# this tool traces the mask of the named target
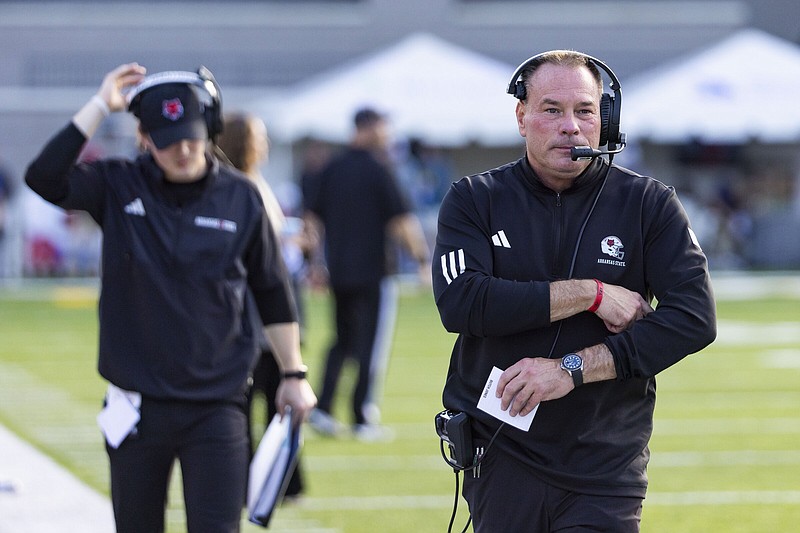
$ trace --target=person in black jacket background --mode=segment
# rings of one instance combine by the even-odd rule
[[[625,137],[619,131],[621,88],[612,71],[598,59],[573,51],[552,51],[532,57],[515,71],[508,92],[518,98],[516,121],[527,150],[520,160],[458,181],[449,189],[440,209],[432,272],[435,301],[446,330],[458,333],[442,398],[447,410],[467,413],[480,467],[465,477],[463,490],[477,532],[512,531],[639,531],[655,402],[655,375],[712,342],[716,335],[716,313],[706,260],[673,188],[610,163],[610,157],[624,147]],[[476,407],[493,366],[502,370],[493,393],[512,418],[535,412],[528,432],[501,422]],[[602,69],[611,79],[614,96],[603,92]],[[602,145],[608,145],[609,161],[599,156]]]
[[[397,287],[392,275],[395,269],[387,251],[396,243],[406,249],[419,268],[422,279],[427,279],[429,252],[420,220],[413,212],[405,192],[400,187],[390,163],[390,140],[388,119],[373,108],[362,108],[352,117],[355,130],[349,147],[332,158],[318,175],[309,176],[303,187],[306,229],[323,246],[328,283],[332,291],[336,337],[327,351],[318,407],[310,415],[309,424],[321,434],[338,435],[342,426],[333,414],[334,399],[344,364],[349,359],[356,363],[358,372],[350,400],[353,435],[363,441],[380,441],[392,438],[391,431],[380,424],[380,399],[382,383],[386,374],[397,306]]]
[[[216,82],[207,70],[166,72],[145,77],[145,68],[132,62],[107,73],[97,94],[45,146],[26,171],[26,182],[36,193],[61,208],[88,211],[104,234],[99,309],[99,372],[109,383],[106,405],[99,418],[107,443],[111,474],[111,493],[117,532],[163,532],[164,510],[173,461],[180,460],[189,532],[239,532],[249,457],[246,406],[247,382],[257,359],[257,333],[249,316],[257,309],[284,378],[276,395],[279,413],[290,408],[294,423],[302,422],[317,401],[307,380],[300,350],[296,309],[279,246],[256,188],[238,171],[220,164],[210,153],[220,129],[221,99]],[[144,153],[133,161],[116,159],[74,164],[82,147],[110,112],[128,109],[137,116]]]

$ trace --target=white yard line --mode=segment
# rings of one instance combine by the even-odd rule
[[[760,506],[771,505],[800,505],[800,491],[795,490],[777,491],[766,491],[706,491],[684,492],[660,492],[648,493],[645,502],[645,506],[700,506],[739,505],[756,505]]]
[[[715,296],[719,300],[745,300],[766,297],[800,298],[800,275],[794,272],[780,273],[770,273],[712,272],[711,275]]]
[[[681,492],[649,492],[645,501],[645,506],[670,506],[761,505],[791,505],[800,504],[800,491],[703,491]],[[303,498],[301,507],[317,511],[367,511],[409,509],[444,509],[451,508],[453,504],[453,495],[438,495],[355,497]],[[463,505],[463,499],[460,499],[459,505]]]

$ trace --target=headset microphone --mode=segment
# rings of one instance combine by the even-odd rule
[[[626,147],[625,138],[625,134],[621,134],[622,138],[618,148],[611,150],[604,150],[594,149],[588,146],[576,146],[571,148],[571,158],[573,161],[582,160],[593,159],[602,155],[611,155],[620,153]]]

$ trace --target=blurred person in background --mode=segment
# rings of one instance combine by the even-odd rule
[[[105,406],[98,419],[106,439],[111,475],[111,493],[117,532],[162,533],[169,480],[175,459],[180,462],[188,531],[195,533],[239,532],[250,458],[246,396],[249,377],[257,361],[257,338],[247,298],[258,308],[264,330],[279,363],[283,378],[277,394],[278,411],[291,413],[294,423],[300,424],[315,404],[315,396],[306,379],[299,343],[299,327],[289,279],[274,232],[255,187],[237,171],[219,163],[211,154],[221,126],[221,95],[212,74],[202,67],[197,73],[174,71],[145,76],[145,67],[130,62],[106,74],[97,93],[50,139],[28,168],[25,181],[36,193],[61,208],[87,211],[104,231],[99,310],[99,372],[109,383]],[[77,164],[78,154],[107,115],[128,109],[138,118],[141,143],[146,150],[134,160],[104,159]]]
[[[420,138],[413,137],[408,139],[405,156],[398,170],[400,181],[409,192],[416,211],[420,214],[430,211],[438,211],[441,201],[452,182],[452,166],[449,160],[444,155],[442,150],[427,144]]]
[[[281,244],[285,262],[289,268],[295,299],[297,303],[302,345],[303,322],[302,301],[300,286],[303,270],[303,247],[299,240],[303,233],[297,230],[297,224],[287,223],[287,219],[272,189],[262,175],[260,168],[267,161],[269,152],[269,139],[264,121],[255,115],[238,112],[224,114],[223,128],[217,140],[217,145],[227,158],[230,164],[245,174],[257,187],[264,203],[265,209]],[[261,335],[259,341],[260,355],[252,376],[252,384],[248,398],[248,412],[252,422],[248,426],[252,432],[253,399],[257,395],[263,396],[267,404],[265,426],[278,413],[277,392],[281,381],[278,363],[266,337]],[[301,462],[299,458],[284,495],[289,498],[299,496],[303,490]],[[255,315],[255,321],[261,319]]]
[[[390,138],[387,119],[373,108],[358,110],[354,117],[355,132],[349,147],[333,158],[312,183],[303,185],[304,201],[309,229],[323,245],[329,283],[333,295],[336,338],[328,351],[318,407],[310,415],[309,422],[319,433],[337,436],[343,425],[333,416],[332,409],[337,386],[345,360],[352,359],[359,366],[351,401],[352,430],[356,438],[366,441],[391,439],[390,430],[380,425],[379,395],[385,376],[394,328],[397,294],[387,255],[389,244],[400,243],[419,266],[420,275],[428,280],[429,251],[420,222],[399,185],[391,167],[389,152]]]
[[[433,265],[434,296],[445,329],[458,334],[444,387],[443,404],[450,412],[467,414],[473,442],[469,457],[477,456],[478,467],[464,477],[463,495],[468,502],[475,532],[522,531],[552,532],[612,531],[616,533],[638,532],[647,483],[648,445],[653,428],[657,374],[714,341],[716,333],[716,311],[707,262],[673,188],[615,165],[601,156],[598,146],[608,145],[607,154],[623,147],[626,139],[619,132],[620,83],[604,63],[575,51],[553,51],[530,58],[516,70],[507,91],[518,99],[515,120],[526,147],[523,158],[492,170],[464,178],[452,185],[441,206]],[[535,414],[526,432],[476,408],[483,393],[499,399],[500,413],[512,418]],[[615,96],[603,92],[601,68],[612,78]],[[495,366],[501,373],[489,381]]]
[[[310,139],[304,147],[302,164],[299,181],[300,199],[298,213],[305,219],[310,219],[311,215],[303,213],[305,198],[309,198],[318,187],[320,176],[332,157],[334,151],[330,144],[324,141],[316,139]],[[307,267],[305,279],[307,286],[313,291],[323,291],[327,290],[328,279],[325,264],[324,250],[322,249],[318,224],[305,224],[304,229],[304,240],[308,245],[305,258]]]

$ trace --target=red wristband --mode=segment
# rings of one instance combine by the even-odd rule
[[[596,290],[596,295],[593,303],[588,309],[588,311],[593,313],[597,311],[601,303],[603,298],[604,290],[603,283],[597,279],[594,279],[597,285]]]

